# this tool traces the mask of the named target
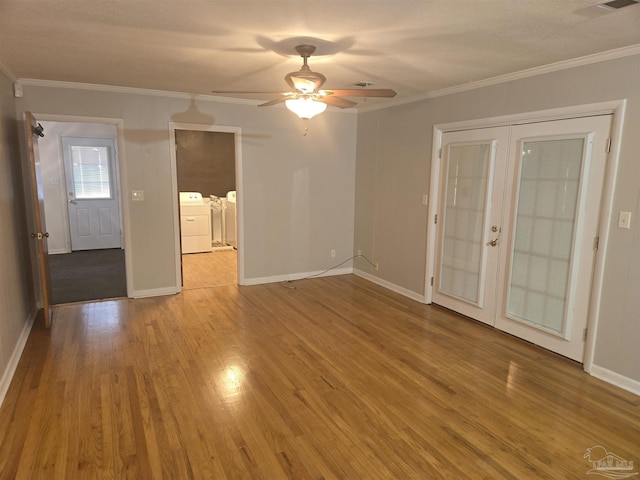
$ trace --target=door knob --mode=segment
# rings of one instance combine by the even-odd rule
[[[73,200],[69,200],[69,203],[75,205],[77,205],[77,201],[76,201],[72,199]]]
[[[498,242],[498,239],[497,238],[492,240],[487,244],[493,247],[497,246]]]

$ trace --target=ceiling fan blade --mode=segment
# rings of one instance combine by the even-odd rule
[[[314,100],[334,106],[341,108],[349,108],[357,105],[357,103],[349,100],[333,96],[326,95],[328,96],[323,96],[318,98],[314,98]]]
[[[292,97],[288,96],[283,96],[283,97],[258,105],[260,107],[270,106],[285,102],[287,100]]]
[[[231,90],[212,90],[211,93],[218,94],[275,94],[283,94],[283,92],[281,91],[251,91]]]
[[[391,89],[370,89],[334,89],[322,90],[322,92],[325,92],[331,95],[339,97],[344,96],[367,97],[386,97],[388,98],[396,96],[396,92]]]

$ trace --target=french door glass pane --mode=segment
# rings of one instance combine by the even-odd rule
[[[514,243],[511,262],[510,285],[507,306],[508,316],[560,333],[564,332],[574,230],[577,212],[579,185],[583,158],[584,138],[573,139],[530,141],[523,142],[521,156]]]
[[[486,202],[488,178],[491,150],[491,144],[477,144],[473,145],[453,145],[449,147],[446,178],[442,253],[441,257],[439,290],[442,293],[460,298],[476,304],[480,304],[480,280],[482,271],[482,249],[483,227],[486,210]]]
[[[75,193],[76,199],[104,199],[111,198],[111,192],[110,185],[108,148],[103,146],[84,146],[72,145],[71,149],[72,169]]]

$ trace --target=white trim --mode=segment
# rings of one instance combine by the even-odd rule
[[[276,275],[275,276],[259,277],[245,279],[245,285],[255,285],[302,280],[311,277],[317,278],[322,277],[341,275],[349,274],[353,272],[351,266],[339,269],[323,270],[308,272],[303,272],[294,274]]]
[[[571,59],[531,68],[486,79],[433,91],[423,94],[392,100],[383,104],[377,104],[359,108],[358,112],[365,112],[384,109],[409,103],[417,102],[439,97],[509,82],[517,80],[592,64],[625,57],[640,54],[640,44],[637,44],[612,50]]]
[[[121,220],[122,246],[125,252],[125,270],[127,293],[128,298],[134,297],[133,290],[133,258],[131,233],[129,228],[130,222],[128,195],[128,186],[126,177],[124,139],[124,122],[121,118],[81,116],[51,114],[33,113],[37,120],[55,122],[92,123],[115,125],[117,130],[116,135],[117,177],[117,182],[119,190],[119,196]]]
[[[623,125],[626,107],[626,100],[621,100],[614,109],[610,134],[612,141],[606,167],[602,194],[598,233],[599,239],[598,249],[594,263],[590,305],[589,306],[589,316],[587,320],[587,335],[583,360],[583,369],[588,372],[592,370],[600,315],[601,301],[604,279],[605,263],[612,223],[614,215],[613,205],[620,154],[620,146],[622,141]]]
[[[38,310],[33,310],[27,317],[24,324],[11,356],[0,381],[0,407],[2,405],[18,365],[21,356],[29,336],[32,327],[37,314]]]
[[[70,250],[68,249],[62,248],[64,249],[58,249],[48,250],[48,254],[51,255],[65,254],[70,253]]]
[[[244,267],[244,212],[243,189],[242,135],[241,127],[235,126],[213,125],[169,122],[169,133],[171,164],[171,178],[173,198],[174,220],[175,261],[176,269],[176,286],[178,292],[182,290],[182,269],[179,209],[177,178],[177,168],[175,130],[186,130],[230,133],[234,134],[235,167],[236,175],[235,183],[236,193],[237,257],[237,284],[245,286]]]
[[[640,381],[635,380],[624,376],[603,367],[592,365],[591,371],[589,373],[593,376],[608,383],[628,391],[637,395],[640,395]]]
[[[358,276],[394,292],[416,301],[421,303],[425,303],[425,297],[417,293],[392,283],[370,274],[370,273],[357,269],[353,269],[353,273]]]
[[[162,287],[164,288],[153,289],[139,290],[135,290],[130,294],[130,298],[135,298],[133,299],[159,296],[174,295],[180,292],[176,287]]]
[[[155,96],[193,100],[198,100],[254,106],[264,103],[264,100],[256,100],[222,97],[213,95],[159,90],[130,87],[83,83],[21,78],[16,81],[26,86],[31,86],[53,88],[64,88],[80,90],[87,90],[126,94]]]
[[[625,99],[516,114],[466,121],[434,125],[430,184],[429,221],[437,213],[439,198],[437,187],[439,183],[439,168],[441,161],[438,155],[443,132],[451,131],[520,124],[606,114],[613,114],[611,129],[612,148],[607,161],[599,221],[599,230],[600,242],[594,265],[592,285],[590,295],[589,315],[587,321],[588,334],[583,355],[583,369],[587,372],[592,371],[596,338],[600,312],[600,306],[604,275],[605,257],[613,214],[613,201],[626,103]],[[434,275],[434,262],[430,259],[435,257],[435,232],[434,223],[427,221],[427,235],[424,298],[431,302],[433,288],[428,280]]]
[[[438,210],[440,174],[440,152],[442,141],[443,131],[436,125],[434,125],[431,158],[431,171],[430,176],[429,199],[427,210],[426,257],[424,302],[428,304],[432,304],[433,288],[431,284],[431,279],[434,275],[435,269],[435,256],[431,253],[435,253],[436,237],[437,228],[434,228],[433,221]]]

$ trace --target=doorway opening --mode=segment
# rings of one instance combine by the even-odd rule
[[[128,296],[127,264],[123,233],[124,227],[121,196],[118,124],[112,120],[102,123],[84,118],[74,118],[39,115],[46,135],[39,140],[39,147],[45,217],[47,222],[52,304],[61,304],[124,297]]]
[[[178,215],[177,229],[179,233],[177,259],[180,273],[179,284],[184,289],[206,288],[240,283],[241,252],[238,192],[239,129],[234,128],[187,124],[171,124],[172,153],[174,157],[175,175],[175,191]]]

